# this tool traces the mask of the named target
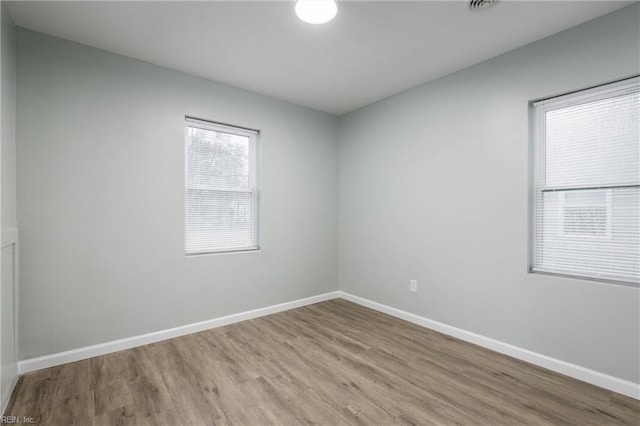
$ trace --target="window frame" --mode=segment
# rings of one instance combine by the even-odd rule
[[[565,108],[636,92],[640,86],[640,76],[634,76],[551,97],[534,100],[529,102],[529,121],[530,125],[529,136],[529,196],[528,221],[529,225],[527,255],[527,272],[531,274],[538,274],[592,281],[636,287],[640,287],[640,283],[626,280],[620,280],[604,276],[567,273],[536,268],[535,264],[536,250],[536,236],[539,225],[536,219],[538,183],[545,174],[546,161],[542,160],[546,151],[546,135],[545,118],[548,111]],[[572,189],[598,189],[607,190],[608,194],[614,189],[639,187],[639,184],[611,184],[591,187],[580,186],[564,187],[546,187],[545,191],[565,191]],[[607,195],[606,205],[608,219],[606,236],[575,236],[576,239],[586,238],[599,239],[606,239],[611,238],[611,196]],[[542,149],[537,148],[542,143]]]
[[[260,173],[259,160],[261,151],[259,142],[260,130],[218,122],[187,115],[184,118],[184,200],[184,209],[183,213],[184,223],[183,229],[184,235],[184,255],[188,257],[197,256],[231,254],[257,252],[261,250],[260,213]],[[252,214],[255,221],[255,245],[239,248],[235,248],[188,250],[187,243],[187,213],[188,193],[190,189],[187,185],[189,173],[188,127],[199,127],[203,129],[222,132],[249,138],[249,171],[255,175],[253,187],[248,190],[233,190],[226,188],[219,190],[240,193],[251,193],[252,205]]]

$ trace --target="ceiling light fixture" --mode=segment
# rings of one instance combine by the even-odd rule
[[[498,0],[471,0],[469,4],[469,7],[473,10],[479,10],[495,4]]]
[[[337,15],[337,5],[335,0],[297,0],[295,4],[295,14],[304,22],[312,24],[322,24],[330,21]]]

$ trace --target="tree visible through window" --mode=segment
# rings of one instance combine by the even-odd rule
[[[619,82],[534,103],[534,144],[535,148],[533,221],[531,271],[544,272],[617,281],[636,284],[640,282],[640,77]]]
[[[217,124],[188,118],[186,128],[186,177],[185,252],[191,254],[258,249],[257,232],[258,205],[257,191],[256,140],[257,132],[235,127]]]

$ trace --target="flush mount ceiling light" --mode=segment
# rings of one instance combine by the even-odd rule
[[[303,21],[312,24],[322,24],[330,21],[337,15],[337,5],[335,0],[297,0],[295,4],[295,14]]]

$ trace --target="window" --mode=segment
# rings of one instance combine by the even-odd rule
[[[186,254],[195,254],[253,250],[258,249],[258,203],[257,180],[257,131],[186,118],[186,166],[185,249]]]
[[[531,271],[638,284],[640,280],[640,76],[618,82],[534,103],[533,107],[534,119],[533,138],[534,148]]]

